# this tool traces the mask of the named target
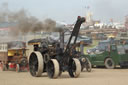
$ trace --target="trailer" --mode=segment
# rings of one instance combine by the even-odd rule
[[[16,72],[25,71],[23,70],[28,70],[28,63],[26,53],[27,48],[26,50],[25,45],[25,43],[21,41],[10,41],[12,42],[8,42],[0,43],[0,66],[3,71],[10,70],[16,70]]]

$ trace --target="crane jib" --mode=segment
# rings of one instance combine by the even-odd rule
[[[69,47],[70,44],[73,36],[75,37],[74,44],[76,43],[77,37],[79,33],[80,27],[83,22],[85,22],[85,18],[81,17],[83,18],[78,18],[74,27],[71,35],[69,39],[68,44],[67,44],[65,52],[68,53],[66,51],[69,51],[70,48]]]

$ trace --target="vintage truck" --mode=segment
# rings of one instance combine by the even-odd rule
[[[100,50],[98,47],[99,47],[98,45],[97,48],[96,47],[95,51],[92,52],[87,55],[86,55],[89,59],[91,62],[92,66],[96,65],[97,66],[104,66],[109,69],[111,69],[115,68],[118,64],[121,68],[128,67],[128,44],[124,43],[112,43],[114,44],[110,43],[108,44],[106,45],[108,46],[103,47],[106,49],[102,50],[104,49]]]

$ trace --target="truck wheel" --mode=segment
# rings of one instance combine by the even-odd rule
[[[107,58],[105,61],[105,67],[108,69],[114,69],[115,65],[114,61],[110,58]]]
[[[91,63],[88,58],[86,58],[87,62],[86,66],[86,70],[89,72],[91,72],[91,67],[92,69],[91,65],[92,67]]]
[[[20,68],[19,64],[16,64],[16,72],[20,72]]]
[[[69,67],[68,72],[71,77],[75,77],[75,78],[79,76],[81,71],[81,65],[79,60],[75,58],[74,58],[70,60],[69,63]]]
[[[44,68],[44,64],[42,54],[39,52],[32,52],[29,59],[29,70],[31,75],[37,77],[41,76],[42,73]]]
[[[52,78],[57,78],[58,77],[60,72],[59,68],[59,64],[57,60],[55,59],[51,59],[47,64],[47,72],[49,77]]]

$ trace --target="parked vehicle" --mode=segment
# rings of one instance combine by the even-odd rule
[[[15,69],[18,73],[20,71],[24,71],[25,69],[28,70],[28,63],[26,55],[25,43],[21,41],[11,41],[13,42],[0,43],[0,65],[2,70],[5,71],[11,69]]]
[[[81,43],[81,42],[85,45],[91,45],[92,43],[92,38],[85,36],[81,36],[79,35],[77,39],[77,43]]]
[[[109,69],[113,69],[114,68],[118,65],[120,65],[121,68],[126,67],[128,66],[128,44],[111,44],[107,46],[106,46],[104,50],[95,49],[97,50],[93,53],[88,54],[88,57],[91,62],[92,65],[100,66],[104,66]]]
[[[107,49],[105,48],[109,47],[107,46],[114,43],[118,43],[120,41],[113,39],[115,38],[109,38],[106,40],[99,41],[98,45],[90,49],[87,49],[87,52],[88,54],[96,52],[96,50],[103,51]]]
[[[95,39],[100,40],[106,40],[107,38],[107,36],[103,33],[98,33],[97,35],[96,33]]]
[[[97,51],[95,50],[103,51],[107,48],[110,43],[110,41],[108,40],[102,40],[104,41],[100,41],[97,46],[93,47],[95,48],[87,49],[87,53],[90,54],[91,53],[95,53]]]

